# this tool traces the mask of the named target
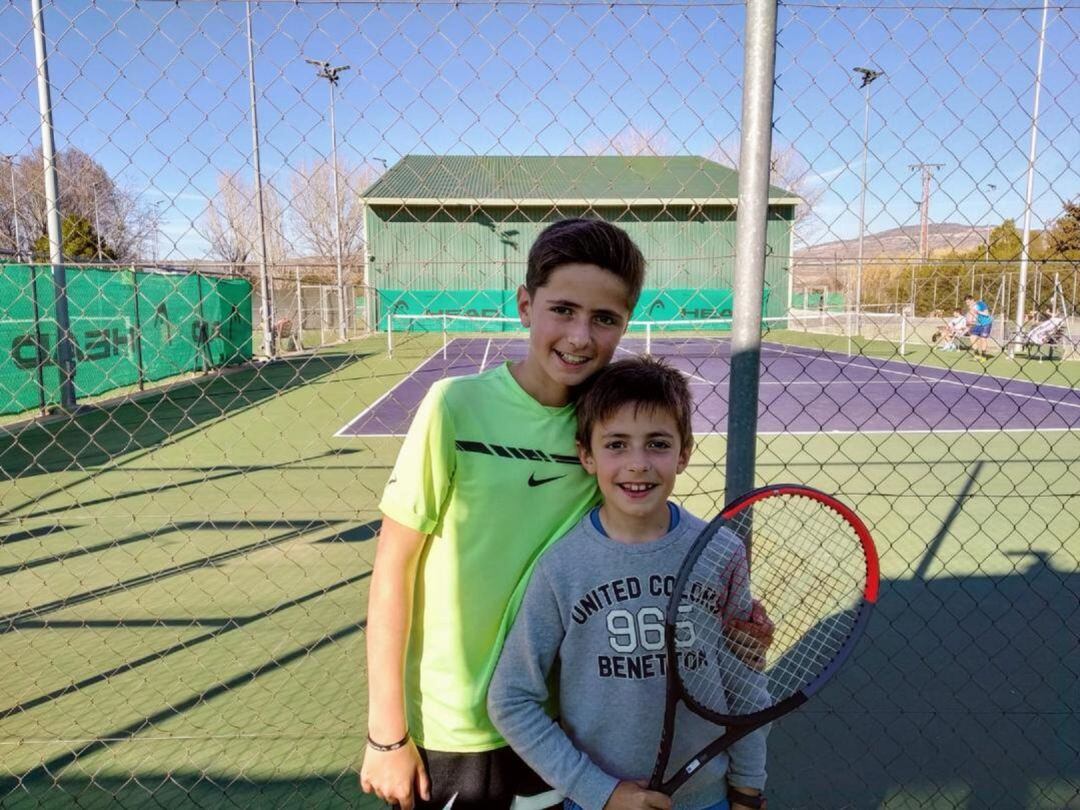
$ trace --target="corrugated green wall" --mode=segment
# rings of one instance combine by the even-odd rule
[[[527,250],[541,230],[551,221],[574,216],[602,217],[621,224],[641,248],[649,263],[647,290],[723,290],[731,288],[734,262],[735,227],[734,210],[731,206],[711,206],[692,214],[688,206],[616,208],[489,208],[374,205],[368,209],[370,283],[379,289],[383,309],[398,303],[398,310],[419,314],[426,308],[414,300],[417,291],[477,291],[477,309],[487,311],[493,292],[515,289],[524,279]],[[766,234],[770,249],[766,265],[766,286],[769,292],[765,316],[786,314],[793,206],[773,206]]]

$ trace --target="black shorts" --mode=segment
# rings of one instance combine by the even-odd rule
[[[452,810],[504,810],[510,806],[515,796],[533,796],[550,791],[550,787],[507,746],[490,751],[473,753],[460,753],[433,751],[420,748],[419,752],[431,782],[431,801],[417,800],[416,807],[425,810],[442,810],[450,799],[456,795]],[[561,799],[552,806],[562,807]]]

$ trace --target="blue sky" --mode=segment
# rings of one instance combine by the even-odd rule
[[[743,12],[739,3],[503,4],[255,2],[254,6],[263,172],[281,190],[287,189],[290,168],[328,153],[327,87],[303,57],[353,65],[340,84],[337,108],[340,156],[355,164],[413,153],[576,154],[601,150],[622,132],[642,131],[667,153],[712,155],[737,143],[741,96]],[[921,179],[907,167],[921,161],[944,164],[934,177],[931,220],[981,224],[1022,215],[1040,10],[1002,1],[952,11],[927,1],[912,9],[807,2],[780,8],[774,145],[795,147],[807,163],[809,187],[821,191],[811,242],[856,235],[864,99],[850,68],[863,64],[887,71],[873,86],[867,214],[870,231],[917,223]],[[193,228],[221,171],[251,171],[244,3],[60,1],[45,4],[58,145],[84,149],[149,201],[161,203],[165,221],[163,256],[203,257],[206,245]],[[1053,8],[1048,28],[1034,207],[1036,228],[1058,216],[1062,201],[1080,194],[1080,135],[1073,117],[1079,102],[1080,8]],[[0,151],[12,153],[37,147],[39,130],[28,2],[5,0],[0,5]]]

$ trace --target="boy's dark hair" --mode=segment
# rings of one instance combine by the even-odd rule
[[[633,404],[636,410],[641,408],[666,411],[674,417],[683,449],[690,449],[693,445],[691,421],[693,402],[685,376],[662,360],[648,356],[638,356],[611,363],[593,377],[587,390],[577,401],[577,440],[584,448],[589,448],[593,429],[596,424],[610,418],[623,406]]]
[[[576,218],[557,221],[544,229],[530,248],[527,264],[525,287],[531,296],[537,289],[547,284],[551,274],[562,265],[579,263],[596,265],[612,273],[623,281],[627,288],[629,309],[634,309],[644,284],[645,260],[640,250],[624,230],[604,220]]]

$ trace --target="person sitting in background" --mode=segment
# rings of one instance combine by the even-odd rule
[[[953,309],[953,317],[949,319],[943,329],[936,333],[935,345],[942,350],[953,351],[958,349],[959,338],[967,334],[968,328],[967,319],[960,309]]]

